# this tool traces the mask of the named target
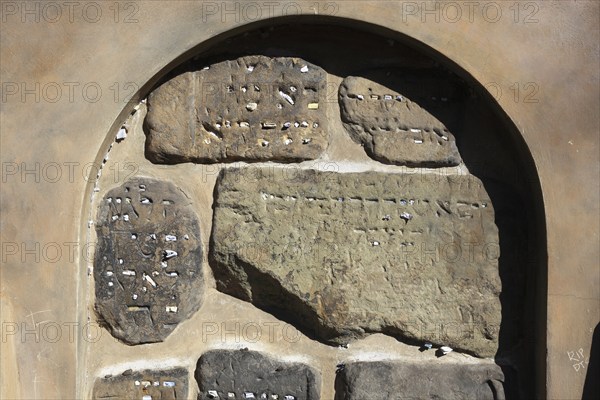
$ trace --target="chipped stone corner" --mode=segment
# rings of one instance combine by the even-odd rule
[[[280,361],[266,354],[242,349],[243,350],[212,350],[205,353],[199,359],[195,373],[199,389],[198,400],[221,399],[290,400],[320,400],[321,375],[313,368],[301,363]]]

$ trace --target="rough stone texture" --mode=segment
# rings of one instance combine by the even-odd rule
[[[148,134],[146,147],[147,155],[153,162],[172,163],[189,161],[206,163],[242,160],[251,161],[268,160],[297,161],[317,158],[327,146],[326,121],[323,101],[326,84],[326,74],[321,68],[297,58],[271,58],[263,56],[249,56],[215,64],[203,70],[184,73],[168,81],[151,93],[148,99],[149,110],[146,121]]]
[[[133,371],[129,370],[125,371],[120,375],[113,376],[109,375],[97,380],[94,386],[93,399],[131,399],[154,400],[166,400],[185,399],[188,395],[188,371],[183,368],[176,368],[162,371],[153,370]]]
[[[129,344],[134,344],[163,341],[179,323],[199,308],[203,294],[201,261],[202,253],[198,221],[184,193],[172,184],[147,178],[135,178],[107,193],[100,205],[96,227],[98,242],[95,260],[94,275],[96,286],[96,308],[100,316],[106,323],[114,336]]]
[[[557,399],[580,398],[588,367],[577,371],[566,353],[583,348],[587,356],[600,309],[597,240],[581,240],[598,236],[600,171],[597,167],[599,150],[598,83],[599,1],[566,2],[553,0],[522,4],[516,14],[514,2],[495,2],[503,10],[497,23],[494,19],[494,7],[481,8],[492,2],[475,5],[471,14],[469,2],[457,2],[463,11],[460,20],[447,23],[453,8],[437,7],[437,14],[425,14],[434,7],[416,0],[414,16],[400,5],[380,7],[378,2],[339,2],[335,21],[357,27],[357,20],[415,44],[442,63],[476,80],[475,86],[496,83],[490,89],[502,110],[518,127],[518,136],[535,160],[535,170],[543,184],[543,203],[516,202],[531,215],[539,212],[545,234],[539,237],[545,262],[527,280],[543,288],[535,298],[534,284],[526,289],[540,306],[527,321],[527,331],[539,330],[540,335],[523,343],[540,345],[540,354],[534,367],[519,370],[536,370],[542,391],[535,397]],[[1,112],[1,157],[6,166],[16,162],[21,171],[56,161],[62,165],[62,179],[55,183],[41,175],[6,175],[0,189],[3,246],[8,242],[34,244],[84,242],[90,181],[82,178],[81,167],[102,157],[112,124],[119,112],[129,113],[125,91],[120,90],[118,103],[113,96],[111,85],[135,82],[139,88],[196,44],[211,44],[227,53],[231,45],[220,40],[234,30],[241,31],[250,25],[241,10],[234,16],[220,1],[214,14],[206,16],[206,8],[192,2],[141,2],[135,23],[115,23],[114,2],[98,2],[103,11],[99,23],[90,23],[94,10],[75,5],[75,24],[65,2],[55,3],[62,7],[62,19],[50,20],[54,8],[40,4],[35,15],[28,14],[21,2],[11,2],[17,7],[13,14],[5,7],[0,28],[1,81],[6,84]],[[105,339],[95,343],[83,340],[66,340],[68,329],[63,326],[62,339],[55,343],[12,334],[0,343],[0,398],[80,399],[86,396],[79,391],[93,383],[84,379],[94,369],[77,362],[84,350],[94,360],[107,365],[132,356],[145,357],[146,345],[120,351],[121,345]],[[5,252],[1,274],[2,318],[32,330],[41,320],[85,322],[85,260],[75,264],[67,260],[65,246],[60,262]],[[360,61],[356,40],[349,40],[349,34],[326,34],[307,24],[307,30],[315,39],[308,42],[306,34],[293,34],[316,53],[330,54],[336,48]],[[255,45],[290,51],[292,40],[284,41],[288,25],[261,41],[259,33]],[[284,1],[273,12],[262,2],[262,17],[255,20],[259,27],[279,21],[275,17],[297,12]],[[391,47],[384,38],[376,42],[387,47],[369,59],[379,63],[388,62],[390,54],[409,60],[397,42]],[[85,82],[97,82],[103,89],[101,100],[91,105],[81,94]],[[54,103],[23,90],[40,92],[46,83],[51,94],[53,81],[63,89],[61,99]],[[297,1],[304,15],[292,18],[301,23],[313,19],[315,0]],[[481,149],[481,159],[496,159],[497,146],[486,149],[487,142],[472,142]],[[537,85],[536,104],[523,101],[534,90],[523,86],[533,81]],[[180,352],[187,351],[198,338],[181,336]],[[73,182],[63,162],[77,163]],[[173,356],[175,348],[159,345],[154,350]],[[76,83],[74,101],[69,100],[68,82]],[[503,129],[503,120],[484,114],[489,121]],[[132,9],[120,9],[118,22],[129,16]],[[524,172],[520,156],[509,164]],[[13,343],[16,350],[15,362],[6,358]],[[10,96],[11,84],[27,86]],[[276,37],[284,45],[274,46],[269,39]],[[537,193],[534,183],[523,193]],[[519,82],[518,98],[510,87]],[[495,102],[482,99],[484,108]],[[14,309],[10,320],[5,307]],[[532,351],[528,344],[520,354]],[[497,136],[510,137],[509,130]]]
[[[460,400],[505,400],[503,385],[504,377],[500,367],[495,365],[441,364],[422,364],[398,362],[358,362],[346,364],[338,370],[336,381],[336,400],[414,400],[427,399]]]
[[[344,174],[306,170],[248,168],[223,170],[217,185],[210,257],[219,290],[248,301],[296,324],[306,332],[328,343],[341,343],[369,332],[382,332],[410,340],[426,340],[459,348],[478,356],[493,356],[497,350],[499,325],[501,318],[499,296],[501,285],[497,270],[498,234],[490,201],[480,181],[472,176],[425,174],[348,173]]]
[[[431,167],[454,166],[460,164],[461,160],[454,137],[438,119],[402,93],[399,93],[371,80],[359,77],[350,76],[344,79],[339,90],[339,99],[342,121],[353,140],[363,145],[368,155],[375,159],[385,163],[410,166]]]
[[[257,352],[244,350],[214,350],[206,353],[199,359],[195,375],[199,388],[198,400],[213,399],[221,399],[318,400],[320,396],[320,377],[313,369],[303,364],[282,362]]]

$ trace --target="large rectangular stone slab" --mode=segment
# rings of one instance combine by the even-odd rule
[[[224,169],[217,183],[210,258],[219,290],[248,301],[294,324],[306,333],[330,344],[337,344],[375,332],[383,332],[409,342],[430,341],[481,356],[493,356],[497,349],[501,316],[499,296],[501,285],[498,273],[498,233],[490,200],[479,180],[469,175],[408,174],[371,172],[359,173],[337,173],[286,168]]]
[[[320,396],[320,377],[312,368],[300,363],[292,363],[279,361],[269,356],[254,351],[240,350],[214,350],[203,354],[199,360],[195,374],[199,389],[198,400],[220,399],[224,400],[239,399],[272,400],[318,400]]]
[[[167,81],[150,94],[148,101],[146,154],[151,161],[162,163],[193,162],[209,163],[241,160],[248,161],[298,161],[317,158],[327,146],[328,141],[326,128],[325,105],[326,74],[324,70],[299,58],[254,56],[248,56],[214,64],[200,71],[186,72]]]
[[[347,364],[340,368],[336,377],[336,395],[335,400],[410,400],[433,399],[456,400],[505,400],[503,385],[504,376],[499,366],[491,364],[447,364],[381,361],[382,362],[356,362]]]

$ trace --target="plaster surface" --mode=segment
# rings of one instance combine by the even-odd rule
[[[2,326],[0,392],[2,398],[89,398],[91,380],[108,372],[120,373],[130,367],[184,366],[192,370],[199,356],[169,338],[153,347],[125,347],[93,324],[86,281],[93,257],[87,223],[95,213],[90,198],[100,165],[120,126],[159,76],[198,45],[219,34],[268,18],[266,5],[261,19],[243,12],[240,3],[227,3],[233,12],[226,13],[224,3],[180,1],[172,2],[99,2],[100,18],[83,1],[70,16],[64,4],[62,18],[43,14],[40,2],[30,2],[31,14],[23,13],[21,2],[3,2],[0,41],[1,106],[0,114],[2,174],[1,211],[2,240],[1,295]],[[600,273],[598,267],[599,175],[598,2],[592,1],[502,2],[483,2],[470,14],[467,3],[457,2],[463,14],[452,23],[453,14],[427,14],[424,9],[434,9],[436,2],[370,1],[319,2],[296,1],[300,12],[309,16],[328,15],[387,28],[398,40],[407,36],[448,58],[488,89],[517,128],[533,157],[543,195],[543,209],[538,210],[547,231],[547,274],[531,284],[547,291],[540,313],[547,304],[546,326],[537,326],[548,343],[529,343],[525,346],[547,346],[546,358],[540,356],[540,390],[550,399],[581,398],[594,331],[600,316]],[[347,358],[381,358],[393,348],[397,358],[434,357],[385,337],[367,337],[368,353],[363,342],[348,349],[326,349],[299,335],[298,342],[278,340],[286,346],[275,348],[267,339],[253,347],[288,359],[317,357],[330,361],[331,369],[320,371],[323,382],[333,382],[336,362]],[[208,287],[203,312],[180,324],[175,333],[202,337],[202,326],[222,320],[232,326],[239,322],[280,322],[247,304],[227,301],[215,290]],[[106,161],[102,176],[116,186],[133,173],[166,176],[178,183],[186,173],[194,173],[213,186],[217,169],[196,165],[158,166],[124,152],[123,158]],[[245,346],[213,334],[201,348]],[[197,185],[192,195],[210,205],[211,195]],[[461,354],[449,354],[439,362],[471,362]],[[123,147],[143,142],[144,137],[134,133],[123,142]],[[272,9],[272,16],[282,16],[284,3]],[[208,219],[200,218],[202,232],[209,232]],[[494,18],[492,6],[501,10],[501,18]],[[279,325],[278,335],[293,334]],[[322,391],[323,399],[332,398],[332,392]]]

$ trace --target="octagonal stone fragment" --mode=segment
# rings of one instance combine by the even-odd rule
[[[320,396],[320,376],[316,371],[304,364],[279,361],[269,356],[254,351],[242,350],[213,350],[206,353],[199,359],[195,375],[199,388],[198,400],[218,399],[303,400],[318,400]]]
[[[119,375],[108,375],[103,378],[97,379],[94,386],[93,395],[93,399],[130,399],[153,400],[167,400],[184,399],[188,397],[188,371],[183,368],[175,368],[166,370],[148,370],[136,371],[128,370]]]
[[[440,364],[429,362],[424,363],[385,361],[378,362],[356,362],[347,364],[340,368],[336,377],[336,393],[335,400],[410,400],[433,399],[456,400],[505,400],[503,385],[504,376],[500,367],[492,363],[480,364]]]
[[[498,272],[498,233],[490,200],[479,180],[469,175],[410,174],[373,172],[341,173],[280,168],[223,169],[217,183],[213,226],[209,256],[219,290],[247,301],[295,325],[305,333],[330,344],[342,344],[370,333],[382,332],[412,343],[430,342],[455,348],[480,356],[491,357],[497,351],[501,309],[499,298],[501,284]]]
[[[171,183],[141,177],[130,180],[119,187],[112,189],[105,195],[99,208],[96,230],[98,243],[95,257],[94,274],[97,312],[115,337],[129,344],[151,343],[164,340],[180,322],[190,317],[200,307],[203,292],[202,253],[199,223],[187,197],[181,190]]]
[[[147,156],[152,162],[163,163],[193,162],[210,163],[238,161],[299,161],[317,158],[328,145],[324,102],[326,85],[326,74],[323,69],[298,58],[254,56],[247,56],[214,64],[202,70],[184,73],[166,82],[150,94],[148,101],[148,113],[146,119],[147,137],[146,148]]]
[[[365,78],[351,76],[344,79],[339,90],[339,99],[342,120],[346,129],[354,141],[363,145],[369,156],[384,163],[420,167],[439,167],[460,165],[461,159],[454,136],[450,133],[444,124],[426,110],[403,95],[380,84]]]

